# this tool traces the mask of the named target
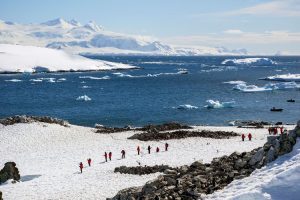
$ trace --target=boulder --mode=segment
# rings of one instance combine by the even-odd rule
[[[265,153],[263,148],[260,148],[254,155],[249,162],[250,165],[253,166],[258,163],[263,159],[264,153]]]
[[[266,155],[266,163],[269,163],[275,160],[276,156],[275,150],[272,146],[268,151]]]
[[[235,163],[235,167],[238,169],[243,168],[247,163],[247,161],[240,159],[238,159]]]
[[[16,163],[12,162],[8,162],[6,163],[5,163],[4,167],[0,172],[0,184],[1,184],[5,182],[10,179],[12,179],[16,181],[19,181],[20,180],[20,176],[18,168],[16,167]]]

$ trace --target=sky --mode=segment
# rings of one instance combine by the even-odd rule
[[[251,52],[255,52],[259,54],[272,54],[279,52],[287,54],[300,54],[300,0],[183,0],[126,0],[42,0],[0,0],[0,19],[20,23],[39,23],[60,17],[67,20],[75,19],[83,23],[93,20],[107,30],[123,33],[150,36],[169,44],[180,46],[202,46],[219,47],[223,46],[231,49],[244,48]]]

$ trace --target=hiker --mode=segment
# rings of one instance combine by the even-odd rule
[[[280,133],[283,134],[283,126],[281,126],[280,129]]]
[[[158,153],[160,149],[159,148],[158,146],[156,149],[157,154]]]
[[[274,135],[277,135],[277,127],[274,127]]]
[[[79,165],[80,169],[81,174],[82,173],[83,165],[83,163],[81,161]]]
[[[148,152],[150,155],[151,151],[151,148],[149,144],[148,148]]]
[[[268,128],[269,136],[271,133],[271,127]]]
[[[87,161],[90,168],[91,165],[91,158],[88,158]]]
[[[107,162],[107,156],[108,156],[106,152],[105,152],[104,156],[105,158],[105,162]]]
[[[140,146],[138,146],[137,149],[138,155],[140,155]]]
[[[245,134],[242,134],[242,140],[243,142],[245,138]]]
[[[251,141],[252,137],[252,135],[253,134],[249,133],[248,136],[249,141]]]
[[[112,152],[109,152],[109,159],[111,162],[112,156]]]
[[[165,143],[165,151],[168,151],[168,148],[169,144],[167,143]]]
[[[123,150],[121,151],[122,157],[123,160],[125,157],[125,150]]]

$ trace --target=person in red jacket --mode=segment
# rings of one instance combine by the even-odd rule
[[[241,134],[243,135],[240,137],[242,137],[242,141],[244,141],[245,137],[245,134]]]
[[[140,146],[138,146],[137,149],[138,155],[140,155]]]
[[[165,151],[168,151],[169,144],[167,143],[165,143]]]
[[[148,148],[148,152],[150,155],[151,151],[151,146],[149,144]]]
[[[83,163],[81,161],[79,165],[80,169],[81,174],[82,173],[83,165]]]
[[[280,129],[280,133],[283,134],[283,126],[281,126]]]
[[[277,127],[274,127],[274,135],[277,135]]]
[[[159,147],[157,147],[156,150],[157,154],[160,150]]]
[[[104,156],[105,158],[105,162],[107,162],[107,156],[108,156],[106,152],[105,152]]]
[[[108,154],[109,158],[110,162],[112,158],[112,152],[109,152],[109,156]]]
[[[91,158],[88,158],[87,161],[89,166],[91,166]]]
[[[122,157],[123,160],[125,157],[125,150],[123,150],[121,151]]]
[[[249,141],[251,141],[252,137],[252,135],[253,134],[249,133],[248,136]]]

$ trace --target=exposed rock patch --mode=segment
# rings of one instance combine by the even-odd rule
[[[127,174],[132,174],[141,175],[154,173],[161,172],[170,172],[170,170],[175,169],[167,165],[156,165],[154,166],[144,166],[130,167],[124,166],[116,167],[114,171],[115,173],[117,172]]]
[[[5,163],[4,167],[0,172],[0,185],[10,179],[12,179],[16,181],[19,181],[20,180],[20,176],[18,168],[16,167],[16,163],[12,162],[8,162],[6,163]]]
[[[167,123],[160,125],[147,125],[141,128],[136,129],[138,130],[150,132],[156,132],[167,131],[183,129],[192,129],[192,127],[173,122],[169,122],[171,123]]]
[[[242,127],[247,127],[262,128],[266,125],[272,125],[268,122],[263,121],[249,120],[245,121],[237,120],[230,123],[231,124],[235,126]]]
[[[97,125],[99,126],[95,126],[96,130],[96,133],[103,133],[105,134],[114,133],[127,131],[134,130],[136,129],[129,127],[131,126],[126,126],[122,128],[114,127],[108,127]]]
[[[62,126],[68,127],[69,125],[69,123],[67,121],[55,118],[54,118],[47,116],[32,116],[20,115],[22,116],[16,115],[16,116],[0,119],[0,124],[7,126],[8,125],[12,125],[18,123],[24,123],[41,122],[53,124],[58,124]]]
[[[181,139],[191,137],[201,137],[219,139],[223,139],[232,137],[237,136],[239,136],[239,134],[233,132],[219,131],[210,131],[206,130],[198,131],[191,131],[177,130],[179,131],[169,132],[147,132],[136,134],[135,134],[127,139],[137,139],[143,141],[151,141],[164,140],[177,139]]]

